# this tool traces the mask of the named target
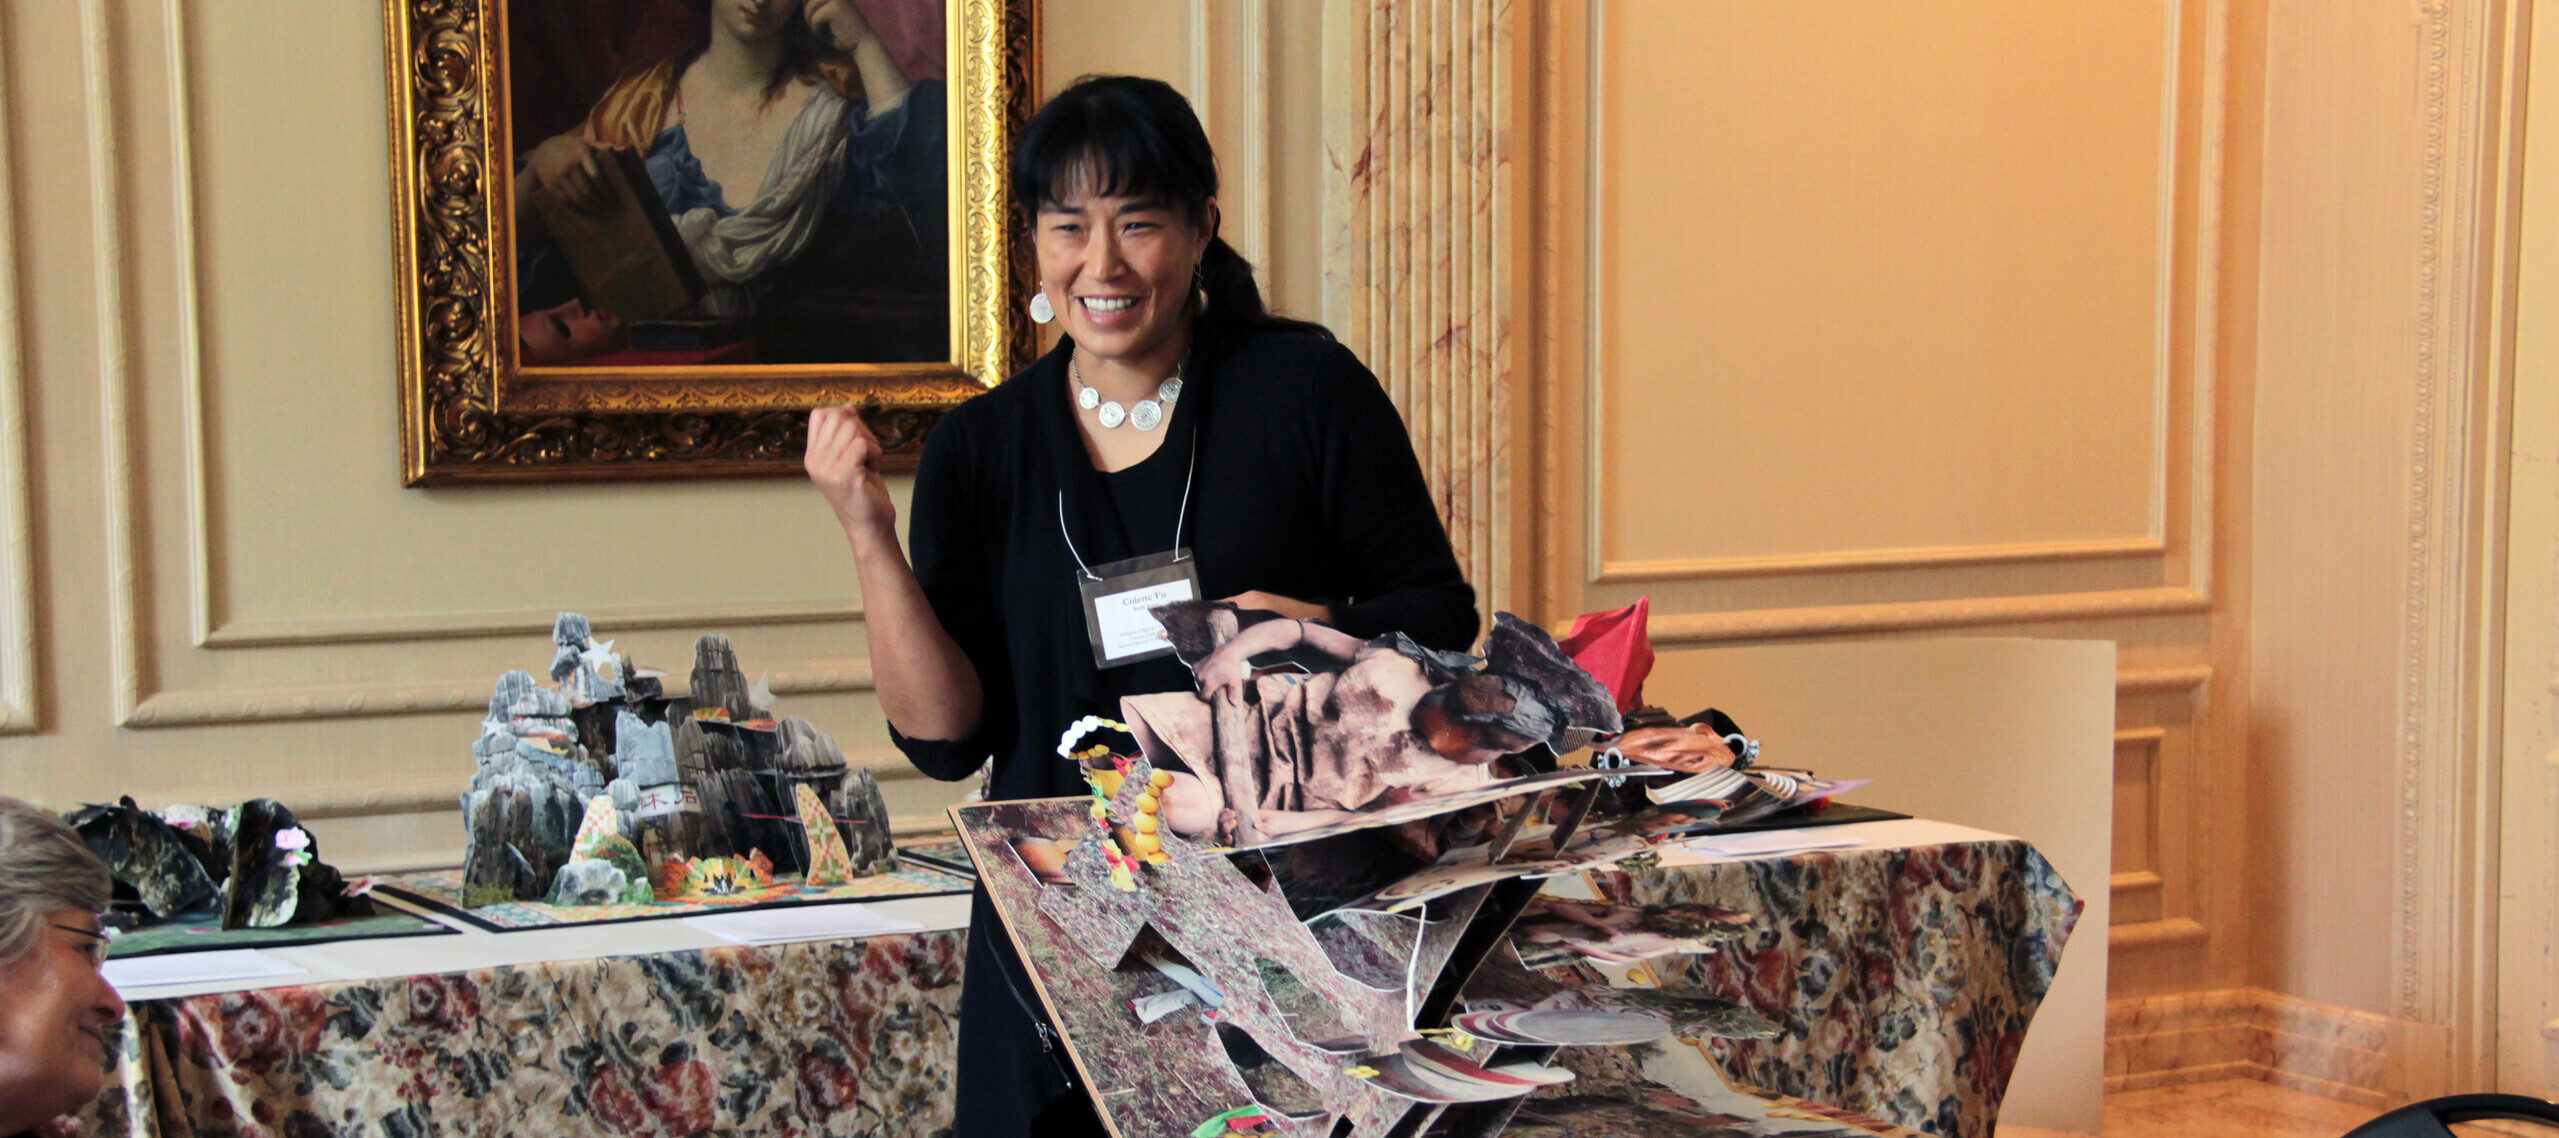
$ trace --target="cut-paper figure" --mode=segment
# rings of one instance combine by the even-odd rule
[[[1496,761],[1544,745],[1561,755],[1621,726],[1608,690],[1562,656],[1544,632],[1509,614],[1497,614],[1484,659],[1426,648],[1397,633],[1364,642],[1321,624],[1281,619],[1221,602],[1186,602],[1154,610],[1196,676],[1198,690],[1126,697],[1121,710],[1148,759],[1176,756],[1195,773],[1179,775],[1164,795],[1164,822],[1178,834],[1236,846],[1348,820],[1362,811],[1479,787],[1506,777]],[[1300,672],[1268,672],[1277,660]]]

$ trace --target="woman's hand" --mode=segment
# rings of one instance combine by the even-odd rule
[[[1332,615],[1329,607],[1261,591],[1254,590],[1223,599],[1241,609],[1270,611],[1294,619],[1331,623]]]
[[[603,180],[602,155],[607,148],[581,135],[561,134],[544,141],[525,156],[525,173],[533,184],[526,191],[546,192],[581,212],[602,213],[610,204]]]
[[[810,418],[803,468],[852,538],[893,536],[895,509],[880,473],[881,445],[862,421],[858,409],[848,406],[816,408]]]
[[[837,51],[851,55],[862,42],[873,38],[874,32],[853,0],[808,0],[803,16],[820,39]]]
[[[1723,737],[1702,723],[1681,727],[1642,727],[1625,732],[1616,745],[1616,749],[1627,758],[1659,767],[1691,773],[1730,768],[1736,759]]]
[[[808,0],[802,15],[814,32],[835,50],[851,57],[860,80],[869,115],[882,115],[901,107],[913,83],[891,55],[887,46],[862,14],[854,0]]]

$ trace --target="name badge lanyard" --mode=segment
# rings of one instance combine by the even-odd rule
[[[1169,634],[1151,611],[1161,605],[1200,599],[1200,589],[1191,550],[1181,544],[1196,469],[1197,433],[1194,429],[1172,550],[1094,566],[1087,565],[1074,545],[1064,512],[1062,487],[1058,493],[1058,516],[1061,534],[1076,564],[1077,584],[1086,618],[1088,637],[1097,668],[1114,668],[1174,653]]]

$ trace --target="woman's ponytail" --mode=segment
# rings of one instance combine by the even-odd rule
[[[1204,299],[1202,315],[1210,319],[1252,321],[1267,316],[1267,309],[1257,284],[1251,264],[1220,236],[1210,240],[1199,266],[1199,284]]]

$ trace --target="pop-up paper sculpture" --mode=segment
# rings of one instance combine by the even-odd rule
[[[154,815],[125,797],[116,805],[88,805],[64,817],[114,875],[116,897],[137,902],[150,921],[218,917],[222,929],[271,928],[374,914],[372,903],[362,895],[349,896],[347,882],[336,869],[318,860],[317,841],[284,805],[270,799],[251,799],[225,811],[203,806],[172,806]]]
[[[474,749],[478,767],[462,806],[468,834],[464,903],[548,899],[561,904],[604,904],[637,899],[642,888],[666,889],[670,860],[686,868],[671,878],[687,891],[695,881],[715,893],[754,876],[753,863],[761,862],[766,885],[774,874],[800,875],[817,859],[836,880],[887,872],[897,864],[877,783],[867,770],[849,770],[836,744],[803,718],[775,718],[770,695],[749,684],[726,637],[708,634],[698,641],[689,684],[679,690],[593,637],[585,616],[569,613],[555,625],[550,687],[519,671],[499,679]],[[593,832],[603,818],[630,854]],[[797,809],[803,787],[822,807],[812,815]],[[592,808],[599,797],[611,804],[609,817]]]
[[[1746,915],[1700,906],[1639,907],[1538,898],[1542,877],[1618,860],[1696,825],[1712,808],[1594,816],[1604,779],[1644,777],[1638,772],[1550,769],[1557,754],[1618,726],[1607,689],[1563,659],[1544,634],[1503,613],[1483,660],[1421,649],[1398,636],[1364,642],[1217,604],[1159,609],[1205,694],[1167,693],[1124,700],[1127,722],[1084,719],[1059,740],[1059,756],[1084,768],[1091,796],[960,805],[951,816],[1102,1121],[1120,1138],[1250,1135],[1494,1135],[1534,1096],[1551,1134],[1634,1135],[1729,1119],[1733,1135],[1866,1133],[1843,1125],[1763,1127],[1651,1084],[1557,1089],[1577,1079],[1556,1048],[1647,1043],[1675,1035],[1765,1036],[1773,1025],[1736,1005],[1695,991],[1609,988],[1602,968],[1665,953],[1702,952],[1746,926]]]

